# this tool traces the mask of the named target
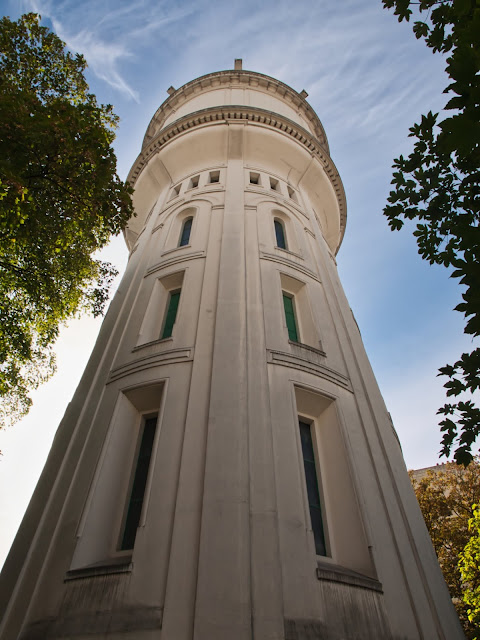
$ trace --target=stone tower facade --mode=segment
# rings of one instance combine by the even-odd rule
[[[73,639],[78,640],[341,640],[455,640],[463,637],[407,476],[400,446],[368,361],[358,329],[338,278],[335,257],[345,230],[346,206],[342,182],[331,159],[323,126],[302,94],[269,76],[242,70],[239,60],[234,70],[212,73],[173,90],[151,120],[140,153],[130,173],[136,214],[125,231],[130,257],[126,273],[109,310],[85,374],[59,428],[47,463],[3,571],[1,640]]]

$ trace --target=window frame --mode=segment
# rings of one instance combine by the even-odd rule
[[[191,177],[189,181],[189,184],[188,189],[194,189],[199,187],[200,178],[200,174],[198,174],[196,175]]]
[[[298,197],[296,191],[289,185],[287,185],[287,190],[289,198],[290,199],[294,202],[298,204]]]
[[[138,530],[141,524],[149,478],[152,471],[152,461],[158,428],[159,413],[143,415],[141,427],[137,442],[134,464],[132,470],[127,501],[121,529],[118,552],[133,551]],[[134,493],[140,487],[138,497],[134,497]],[[147,458],[146,463],[142,465],[142,459]],[[135,508],[135,503],[140,503],[140,506]]]
[[[165,310],[164,319],[163,318],[162,329],[160,335],[160,340],[164,340],[172,337],[175,324],[177,320],[178,314],[178,310],[180,302],[181,296],[181,287],[174,289],[168,291],[168,298]],[[178,296],[175,308],[173,312],[171,307],[173,298],[173,296]],[[173,314],[173,321],[170,320],[170,318]]]
[[[331,557],[328,546],[328,541],[322,483],[318,457],[317,444],[314,421],[299,414],[297,417],[298,429],[300,444],[300,453],[302,458],[303,468],[303,486],[305,494],[308,511],[310,527],[313,535],[316,555],[325,558]],[[304,434],[308,428],[308,446],[311,452],[311,458],[307,459],[304,444],[305,440],[302,436],[302,425],[307,428],[303,430]],[[312,508],[319,516],[319,520],[312,517]],[[316,505],[312,503],[312,491],[317,495],[313,497],[316,501]],[[306,470],[310,468],[310,473]],[[305,464],[308,463],[309,467]]]
[[[280,185],[280,181],[276,178],[274,178],[270,176],[269,179],[269,186],[271,191],[274,191],[278,193],[281,193]]]
[[[277,248],[288,251],[288,244],[287,239],[286,228],[285,224],[283,220],[276,215],[273,220],[274,222],[275,239]],[[281,233],[281,240],[284,246],[279,245],[279,234],[277,229],[280,229]]]
[[[214,170],[209,172],[208,183],[209,184],[219,184],[220,182],[221,173],[220,170]]]
[[[172,200],[180,195],[181,188],[182,186],[182,182],[180,182],[172,188],[172,191],[169,200]]]
[[[300,343],[300,335],[298,319],[298,315],[296,310],[295,301],[295,295],[288,292],[282,289],[282,297],[284,312],[285,322],[286,324],[289,341],[297,343]],[[287,312],[287,308],[286,300],[290,300],[291,309]],[[293,321],[293,327],[289,325],[289,314]],[[294,331],[295,340],[292,336]]]
[[[194,216],[190,215],[183,219],[180,232],[179,240],[176,248],[184,247],[185,246],[189,246],[190,242],[191,234],[193,226],[193,222]],[[187,223],[189,223],[188,235],[184,242],[184,236]]]

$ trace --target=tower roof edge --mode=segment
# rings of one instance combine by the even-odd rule
[[[234,85],[247,86],[253,89],[266,91],[295,109],[307,120],[315,136],[329,154],[329,148],[326,133],[318,116],[306,99],[308,95],[305,90],[298,92],[288,85],[266,74],[236,68],[228,70],[219,71],[207,74],[190,81],[173,91],[169,90],[169,96],[159,107],[149,123],[142,144],[143,150],[172,117],[180,107],[195,95],[211,90]]]

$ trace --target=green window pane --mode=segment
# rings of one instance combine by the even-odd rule
[[[285,314],[286,321],[288,332],[289,340],[296,342],[298,342],[298,335],[294,309],[293,302],[293,298],[283,293],[283,299]]]
[[[162,339],[170,337],[172,334],[173,327],[175,323],[177,314],[178,307],[180,296],[180,289],[179,291],[171,292],[170,294],[166,316],[162,333],[161,338]]]
[[[133,549],[135,541],[138,526],[140,521],[151,456],[157,421],[156,416],[145,421],[136,466],[133,483],[132,487],[121,545],[122,550]]]
[[[316,555],[327,556],[320,498],[318,479],[316,468],[311,429],[311,425],[305,422],[299,421],[299,425],[301,442],[305,477],[309,507],[312,529],[314,536]]]

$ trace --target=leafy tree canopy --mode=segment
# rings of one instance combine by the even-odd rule
[[[71,55],[58,37],[40,24],[38,14],[26,14],[15,22],[6,17],[0,20],[0,399],[0,424],[10,424],[27,412],[31,403],[28,394],[54,371],[54,358],[51,347],[63,322],[82,311],[101,313],[108,297],[109,286],[116,272],[113,266],[95,259],[91,255],[106,244],[112,234],[118,234],[132,215],[131,189],[117,177],[116,158],[111,146],[118,119],[110,105],[99,105],[89,89],[83,73],[87,64],[81,55]]]
[[[406,158],[402,156],[394,160],[393,188],[384,211],[392,230],[399,230],[407,219],[417,221],[415,234],[420,255],[430,263],[453,267],[451,276],[464,286],[463,301],[455,308],[465,315],[465,332],[475,337],[480,334],[480,230],[479,226],[480,162],[480,89],[479,82],[480,60],[480,4],[478,0],[383,0],[384,7],[394,9],[399,21],[411,19],[413,6],[421,19],[414,23],[413,30],[417,38],[422,38],[433,51],[446,54],[446,67],[449,83],[444,92],[450,96],[444,108],[450,115],[443,118],[430,112],[409,130],[414,142],[413,152]],[[441,454],[447,456],[454,446],[456,461],[467,465],[472,459],[472,446],[480,432],[480,409],[474,405],[471,394],[480,389],[480,348],[475,348],[469,353],[463,353],[456,363],[441,368],[439,375],[449,378],[444,386],[452,400],[437,411],[444,417],[439,424],[443,433]]]
[[[475,457],[467,468],[449,462],[434,470],[430,470],[420,477],[414,472],[410,472],[412,483],[442,571],[467,638],[475,638],[477,626],[469,618],[471,605],[465,601],[465,580],[459,567],[459,559],[470,540],[469,521],[473,514],[473,505],[480,503],[480,461]],[[472,568],[472,585],[480,583],[480,563],[477,563],[476,568]]]
[[[464,550],[460,555],[460,560],[459,565],[465,589],[464,592],[464,601],[470,607],[467,611],[469,621],[476,629],[476,640],[480,639],[480,505],[473,505],[473,515],[469,522],[469,528],[471,535],[470,539],[466,545]]]

